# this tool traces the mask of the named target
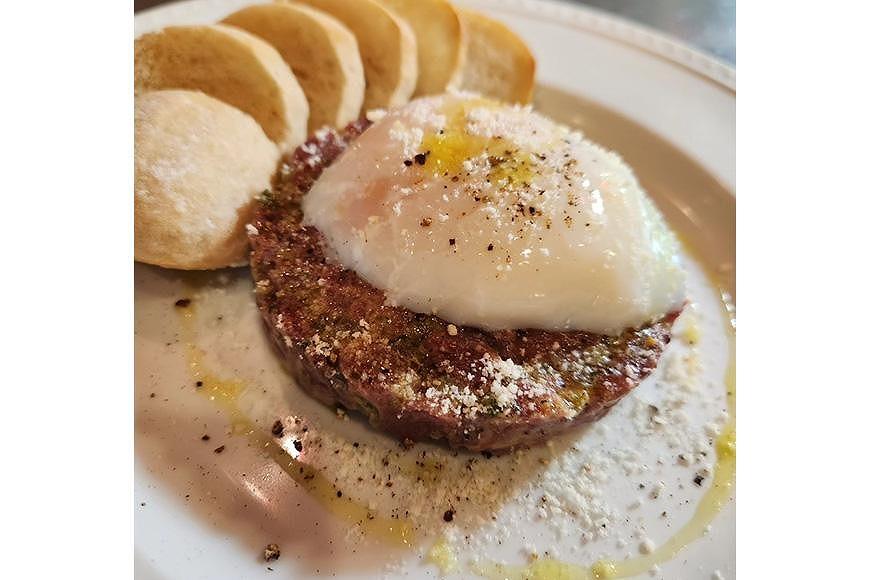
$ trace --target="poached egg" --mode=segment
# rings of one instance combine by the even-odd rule
[[[306,225],[316,227],[326,239],[328,256],[384,292],[389,303],[417,312],[436,315],[452,323],[490,329],[580,330],[611,335],[655,320],[681,307],[686,298],[677,240],[622,158],[526,107],[508,106],[467,94],[448,94],[416,100],[379,117],[320,177],[302,201]]]

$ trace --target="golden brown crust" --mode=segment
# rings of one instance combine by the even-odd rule
[[[405,20],[412,28],[416,38],[418,53],[418,77],[414,97],[442,93],[449,89],[458,87],[461,70],[465,57],[465,41],[458,11],[448,0],[381,0]]]
[[[134,51],[135,90],[137,95],[150,90],[173,89],[199,90],[249,114],[260,124],[267,136],[283,150],[291,151],[304,140],[307,134],[308,105],[303,92],[290,69],[275,49],[263,40],[240,29],[223,25],[175,26],[142,36],[136,40]]]
[[[525,42],[512,30],[500,22],[474,11],[462,9],[460,14],[467,41],[467,52],[461,75],[460,88],[511,103],[527,103],[531,101],[533,91],[536,65],[534,57]]]
[[[352,31],[357,40],[365,73],[366,86],[363,110],[394,107],[406,103],[413,94],[418,75],[417,56],[417,44],[411,27],[393,12],[375,0],[296,0],[301,3],[323,11],[339,20]]]
[[[263,39],[276,48],[295,75],[305,94],[309,105],[308,134],[324,126],[343,127],[359,116],[365,92],[365,78],[358,45],[352,32],[337,19],[321,11],[305,6],[287,3],[273,3],[247,7],[228,16],[223,22],[245,30]]]

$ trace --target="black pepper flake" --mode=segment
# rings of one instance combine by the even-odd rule
[[[191,299],[187,298],[184,298],[180,299],[175,302],[175,306],[181,308],[185,308],[190,305],[191,301]]]
[[[445,522],[452,522],[454,517],[455,513],[453,509],[450,509],[444,512],[443,518]]]
[[[697,473],[693,480],[694,482],[697,486],[701,486],[705,478],[701,475]]]
[[[419,153],[414,156],[414,160],[417,164],[421,165],[425,165],[429,152],[428,151],[425,153]]]
[[[210,440],[210,436],[207,434],[203,434],[201,438],[202,441],[208,441]]]
[[[432,222],[431,218],[427,217],[425,217],[421,219],[420,224],[421,227],[428,227],[430,226]]]
[[[487,251],[493,251],[494,247],[494,246],[491,242],[487,247]]]
[[[269,189],[264,189],[260,194],[260,201],[265,205],[269,206],[274,205],[275,201],[274,193]]]
[[[448,240],[449,244],[449,245],[454,246],[456,242],[456,240],[455,238],[451,238]]]
[[[273,561],[279,559],[280,555],[280,550],[277,544],[273,543],[269,543],[265,548],[263,552],[263,557],[266,562]]]
[[[407,159],[403,161],[403,162],[405,166],[411,166],[413,162],[409,159]]]
[[[293,445],[297,452],[301,452],[303,448],[302,442],[298,440],[294,440]]]
[[[214,449],[214,453],[217,454],[218,454],[222,453],[225,449],[225,445],[222,445]]]
[[[156,393],[151,392],[153,393],[150,393],[149,397],[151,398],[155,398],[156,394]]]
[[[272,434],[277,437],[282,437],[284,434],[284,428],[283,424],[280,420],[276,420],[273,425],[271,429]]]
[[[529,206],[529,211],[530,215],[535,215],[536,211],[536,208],[532,206]]]
[[[202,387],[203,385],[203,381],[199,380],[195,383],[196,388],[197,387]]]
[[[336,496],[339,498],[343,497],[341,496],[343,495],[341,490],[339,490],[336,492]]]

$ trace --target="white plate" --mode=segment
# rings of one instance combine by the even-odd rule
[[[695,474],[715,453],[688,467],[675,459],[679,453],[707,449],[711,430],[724,421],[724,374],[731,363],[731,334],[720,306],[718,289],[734,292],[735,95],[733,70],[655,33],[592,11],[549,2],[479,0],[464,3],[503,19],[527,40],[539,61],[536,107],[546,114],[583,129],[591,138],[622,153],[690,249],[690,286],[694,307],[684,318],[660,370],[590,430],[556,440],[552,446],[488,460],[478,456],[468,471],[468,456],[421,444],[406,452],[355,419],[342,420],[298,391],[273,355],[260,327],[246,270],[190,275],[136,265],[136,571],[139,578],[378,577],[438,577],[441,573],[425,556],[432,541],[446,537],[462,564],[455,577],[472,576],[469,560],[528,564],[532,550],[578,564],[637,556],[643,537],[661,545],[691,517],[705,488],[693,484]],[[216,386],[215,377],[232,380],[221,387],[245,386],[233,404],[266,434],[276,417],[289,425],[281,444],[295,454],[291,416],[305,418],[303,460],[318,465],[328,481],[311,493],[311,481],[291,479],[237,424],[233,435],[227,413],[202,393]],[[714,520],[709,531],[651,573],[668,578],[710,578],[717,569],[726,579],[734,576],[735,512],[732,500]],[[199,0],[172,4],[136,15],[136,34],[171,24],[212,22],[249,1]],[[379,526],[380,515],[399,506],[410,511],[410,527],[417,527],[412,549],[394,546],[389,532],[359,536],[355,510],[372,508]],[[266,565],[260,558],[263,547],[273,541],[282,548],[281,559]],[[650,429],[650,403],[664,412],[667,424]],[[456,519],[447,525],[441,516],[446,507],[456,507]],[[659,479],[667,484],[657,500],[648,495]],[[175,300],[193,297],[192,308],[175,308]],[[379,484],[390,472],[394,486],[371,485],[371,474]],[[426,468],[413,465],[425,449]],[[697,335],[697,346],[684,344],[690,335]],[[334,499],[336,481],[344,497]],[[391,466],[381,464],[387,450]],[[197,377],[208,383],[197,390]]]

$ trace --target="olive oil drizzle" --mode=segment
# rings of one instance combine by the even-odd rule
[[[354,501],[345,493],[338,497],[335,488],[329,480],[303,460],[295,457],[282,446],[279,441],[263,430],[240,409],[238,402],[247,387],[242,381],[234,379],[224,379],[211,372],[204,363],[204,353],[196,342],[196,332],[194,328],[196,309],[193,304],[180,311],[180,324],[189,369],[194,380],[200,385],[198,392],[207,397],[228,415],[233,435],[244,436],[252,447],[263,452],[301,487],[331,513],[359,527],[365,535],[384,540],[393,545],[408,548],[414,545],[414,531],[409,523],[388,519],[374,515],[364,506]],[[293,445],[292,439],[287,438],[288,444]]]
[[[476,108],[492,108],[496,106],[496,102],[485,98],[476,98],[447,106],[442,111],[446,118],[446,124],[443,129],[425,135],[420,145],[426,169],[432,176],[441,177],[453,176],[465,173],[464,162],[486,154],[490,166],[488,179],[495,183],[504,183],[513,186],[529,182],[533,176],[533,168],[536,163],[534,156],[530,153],[521,151],[519,147],[501,137],[491,138],[471,134],[468,130],[468,114]]]
[[[736,369],[735,358],[733,306],[723,299],[727,324],[726,331],[729,338],[729,365],[724,378],[729,419],[715,442],[717,457],[713,472],[712,484],[701,498],[691,519],[671,538],[649,554],[620,561],[602,559],[588,567],[563,562],[550,558],[540,559],[527,566],[516,566],[497,564],[483,564],[475,567],[475,572],[483,577],[503,580],[604,580],[633,577],[672,559],[687,546],[705,534],[708,526],[731,498],[736,478]]]
[[[456,571],[458,562],[456,553],[445,537],[442,537],[434,543],[427,554],[427,561],[437,566],[443,575],[450,574]]]
[[[603,559],[588,567],[559,561],[551,558],[540,559],[527,566],[515,566],[499,564],[477,564],[473,569],[481,577],[510,580],[606,580],[635,576],[672,559],[682,550],[705,533],[707,527],[730,499],[736,478],[736,369],[734,360],[733,307],[725,303],[730,353],[730,361],[725,380],[729,419],[715,443],[717,455],[711,486],[702,497],[691,519],[671,538],[649,554],[621,561]],[[180,312],[181,329],[189,369],[194,380],[203,385],[197,390],[212,401],[229,416],[232,434],[246,437],[251,446],[260,450],[331,513],[360,527],[363,533],[401,547],[412,547],[416,541],[410,524],[375,516],[365,507],[347,496],[337,497],[334,486],[321,474],[291,454],[241,411],[237,402],[247,387],[241,380],[220,378],[206,367],[203,352],[196,342],[195,321],[196,307],[191,305]],[[447,545],[442,545],[430,556],[438,554],[437,564],[451,570],[455,568],[455,558]]]

